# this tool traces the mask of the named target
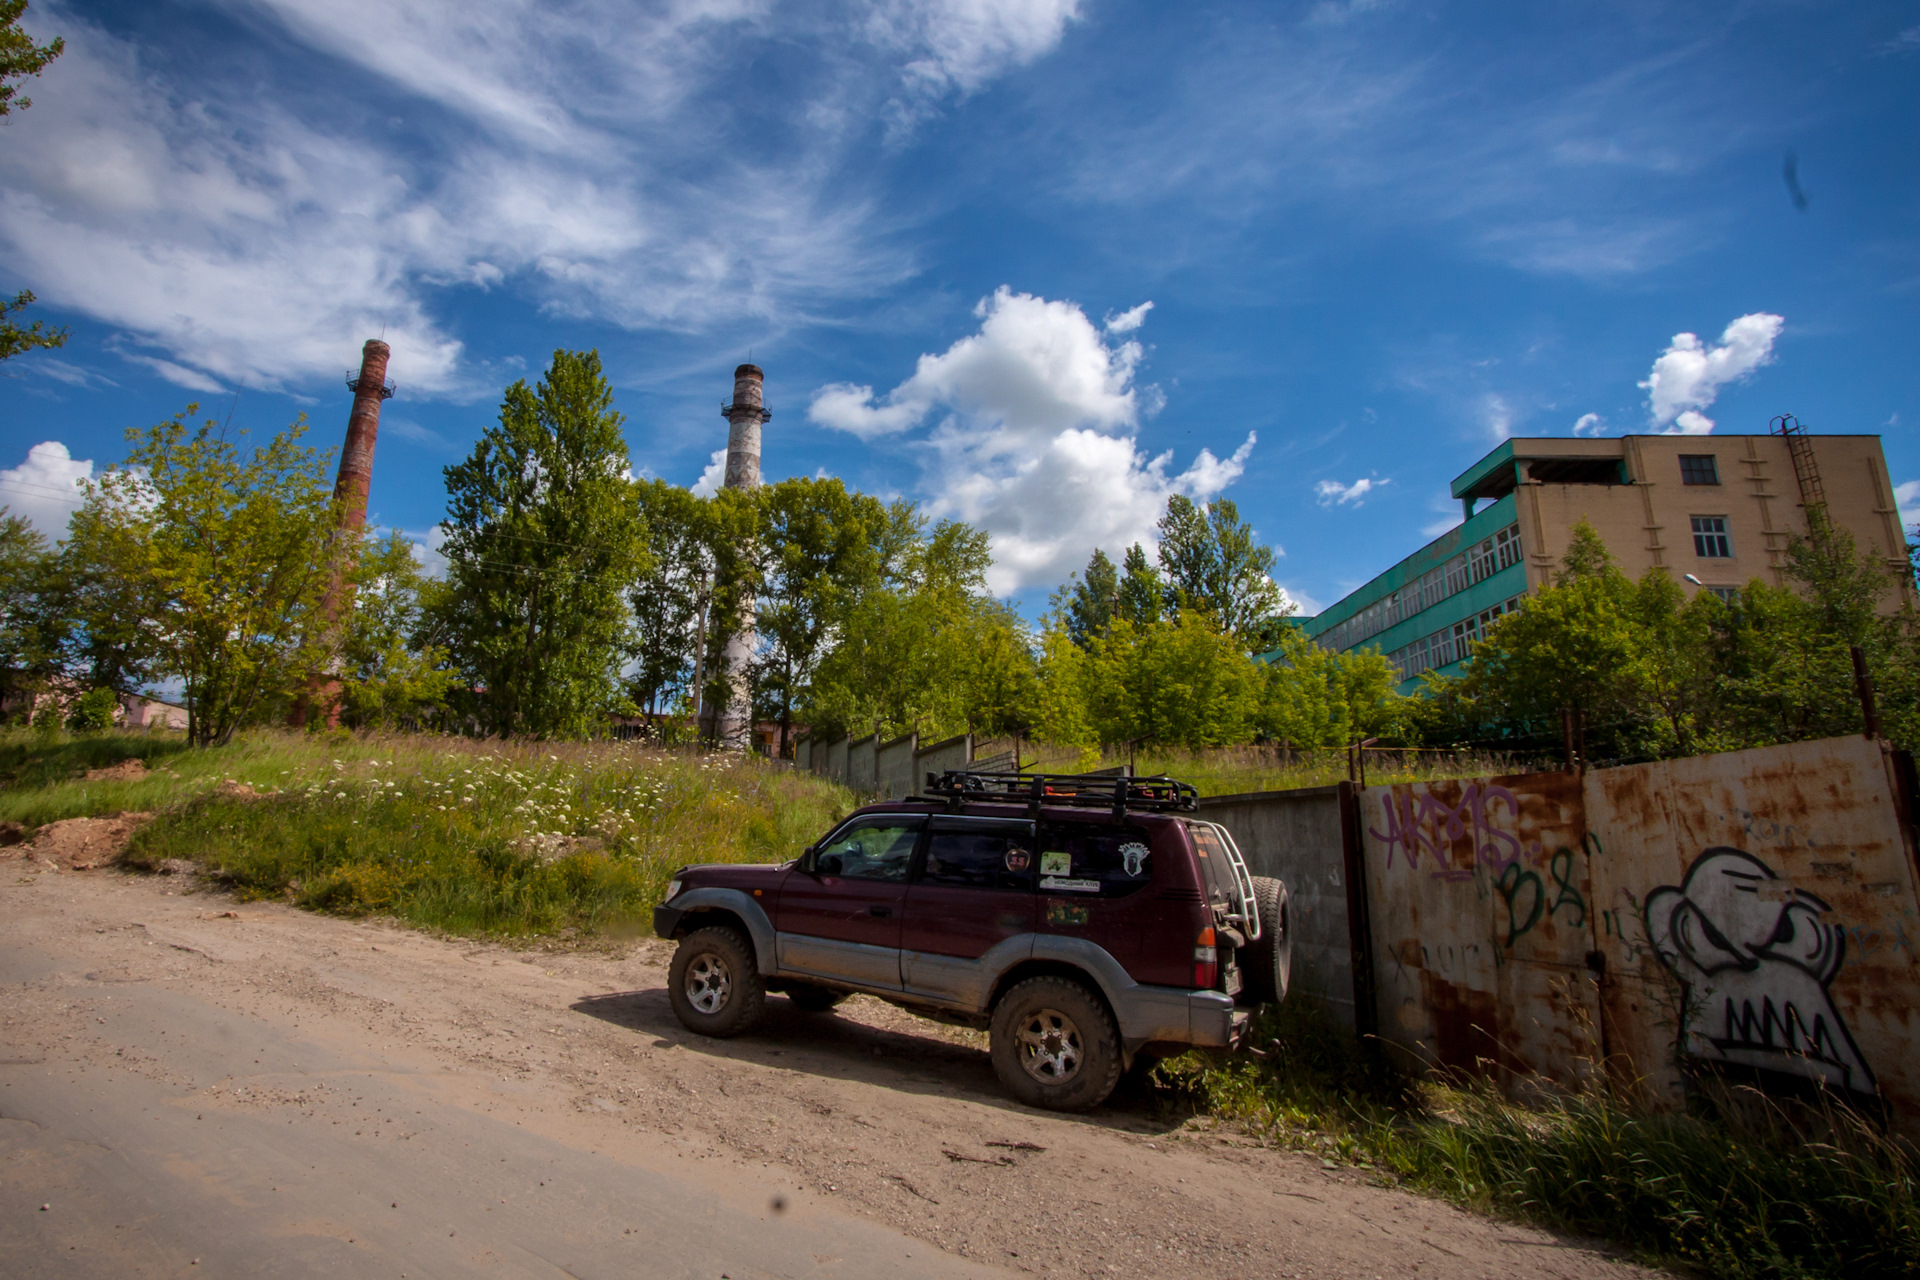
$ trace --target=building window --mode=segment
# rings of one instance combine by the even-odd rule
[[[1473,582],[1478,582],[1490,576],[1497,571],[1497,561],[1493,538],[1489,538],[1472,549],[1469,554],[1470,566],[1470,576]]]
[[[1724,603],[1731,604],[1737,601],[1739,594],[1739,588],[1734,587],[1711,586],[1706,589]]]
[[[1712,486],[1719,484],[1715,455],[1679,455],[1682,484],[1687,486],[1702,485]]]
[[[1697,556],[1705,558],[1732,558],[1725,516],[1692,516],[1691,527]]]
[[[1504,569],[1521,562],[1522,554],[1519,529],[1517,524],[1500,531],[1494,538],[1499,567]]]

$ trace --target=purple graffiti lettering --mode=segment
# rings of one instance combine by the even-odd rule
[[[1517,827],[1521,816],[1518,800],[1508,788],[1469,782],[1463,786],[1458,805],[1451,805],[1429,790],[1416,794],[1410,789],[1390,788],[1381,796],[1381,814],[1386,830],[1369,827],[1369,834],[1386,846],[1386,868],[1392,868],[1397,850],[1410,870],[1418,869],[1421,853],[1429,854],[1441,869],[1434,873],[1444,879],[1470,878],[1472,869],[1449,868],[1448,851],[1464,836],[1470,835],[1475,863],[1500,872],[1519,861],[1527,849],[1507,826]],[[1531,847],[1536,856],[1541,852],[1537,842]]]

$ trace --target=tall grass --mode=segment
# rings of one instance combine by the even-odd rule
[[[125,857],[130,866],[152,868],[172,858],[196,862],[244,898],[282,898],[313,909],[350,915],[383,914],[453,933],[500,935],[639,931],[674,869],[687,863],[774,861],[793,856],[854,803],[843,788],[752,758],[617,744],[507,744],[434,737],[310,736],[259,731],[212,750],[183,750],[163,739],[120,733],[53,743],[29,734],[0,741],[0,817],[29,824],[126,809],[158,809],[159,817],[137,833]],[[153,772],[138,781],[84,782],[75,775],[138,754]]]
[[[1507,1101],[1483,1084],[1415,1085],[1371,1051],[1300,1006],[1266,1014],[1257,1036],[1269,1045],[1264,1058],[1186,1056],[1156,1067],[1157,1077],[1193,1105],[1276,1143],[1377,1170],[1381,1176],[1476,1209],[1615,1241],[1654,1261],[1684,1264],[1730,1280],[1901,1277],[1920,1276],[1920,1152],[1837,1102],[1779,1103],[1749,1091],[1703,1081],[1695,1113],[1655,1112],[1602,1087],[1527,1108]]]

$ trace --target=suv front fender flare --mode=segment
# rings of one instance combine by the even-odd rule
[[[655,933],[660,937],[671,939],[688,916],[711,912],[732,915],[744,925],[754,948],[756,964],[761,975],[770,976],[776,972],[777,964],[774,928],[764,909],[756,899],[743,890],[717,887],[689,889],[654,910]]]

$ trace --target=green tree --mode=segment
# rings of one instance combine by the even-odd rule
[[[1262,737],[1306,748],[1340,748],[1368,737],[1397,737],[1406,731],[1411,699],[1398,695],[1395,669],[1376,651],[1333,653],[1311,642],[1295,627],[1286,627],[1275,633],[1276,644],[1267,657],[1257,727]]]
[[[298,443],[306,428],[302,419],[247,455],[211,420],[190,432],[185,420],[198,406],[145,432],[128,431],[135,446],[125,463],[90,485],[86,502],[71,520],[67,559],[92,583],[75,624],[82,635],[113,637],[129,671],[183,682],[191,742],[203,746],[225,744],[236,730],[292,691],[302,674],[328,665],[317,611],[329,579],[335,512],[325,458]]]
[[[1189,609],[1170,620],[1140,629],[1120,618],[1092,645],[1083,681],[1091,724],[1102,742],[1143,742],[1197,748],[1250,741],[1259,707],[1260,677],[1257,669],[1237,643],[1209,613]]]
[[[438,607],[454,665],[469,684],[472,709],[482,726],[491,733],[565,736],[591,733],[621,700],[618,671],[627,635],[623,590],[643,565],[638,495],[628,478],[622,423],[596,352],[558,351],[537,388],[518,380],[505,391],[497,425],[487,430],[466,461],[446,468],[448,591]]]
[[[339,669],[342,721],[353,727],[390,728],[433,715],[443,707],[454,682],[446,648],[433,640],[432,604],[446,585],[427,577],[415,557],[412,545],[396,532],[362,551],[351,571],[351,608],[343,621]]]
[[[780,723],[779,757],[787,757],[795,706],[805,698],[821,660],[854,603],[879,582],[882,555],[874,536],[886,526],[887,512],[876,499],[848,492],[840,480],[793,478],[757,491],[760,525],[755,544],[760,551],[756,596],[756,627],[759,643],[753,682],[762,709]]]
[[[0,507],[0,702],[8,702],[43,687],[56,670],[64,637],[63,612],[53,603],[58,597],[56,560],[45,539],[29,522]]]
[[[1225,633],[1239,637],[1284,610],[1283,598],[1270,576],[1276,558],[1272,548],[1257,543],[1251,526],[1240,519],[1236,504],[1223,498],[1202,506],[1181,495],[1173,495],[1158,525],[1161,536],[1159,561],[1170,591],[1169,604],[1211,612]]]
[[[960,522],[942,522],[928,532],[923,518],[897,507],[889,509],[879,543],[891,552],[884,577],[851,606],[834,648],[821,660],[800,711],[816,729],[830,732],[901,734],[912,730],[927,739],[960,732],[1001,733],[1025,728],[1037,690],[1030,638],[1017,613],[989,596],[983,576],[992,559],[987,535]]]
[[[28,7],[27,0],[0,0],[0,118],[32,106],[31,99],[17,97],[21,79],[37,75],[64,51],[64,39],[57,38],[44,45],[36,45],[19,24]],[[66,328],[49,329],[41,320],[24,327],[13,317],[36,299],[32,292],[23,290],[9,300],[0,296],[0,362],[30,349],[63,347],[69,335]]]
[[[656,479],[638,483],[637,492],[642,524],[643,550],[638,571],[627,592],[633,622],[628,644],[627,693],[636,705],[654,716],[668,712],[676,694],[691,694],[699,629],[714,574],[706,503],[687,489]]]
[[[32,105],[31,99],[17,97],[20,79],[37,75],[64,51],[64,39],[57,38],[44,45],[35,45],[32,38],[20,27],[21,20],[29,7],[28,0],[0,0],[0,117],[5,117],[15,110],[25,110]]]
[[[1160,622],[1165,615],[1168,591],[1166,582],[1138,542],[1130,546],[1124,558],[1124,572],[1117,590],[1116,612],[1137,628],[1152,626]]]
[[[1095,637],[1105,632],[1117,610],[1120,581],[1118,570],[1104,551],[1096,547],[1083,574],[1071,575],[1067,584],[1050,596],[1050,605],[1061,617],[1068,633],[1076,644],[1084,647]]]
[[[1563,710],[1570,710],[1596,725],[1636,709],[1642,644],[1632,618],[1633,584],[1618,568],[1595,529],[1584,520],[1575,525],[1555,583],[1529,597],[1522,609],[1498,619],[1473,649],[1468,677],[1492,693],[1506,722],[1549,733],[1557,731]]]

